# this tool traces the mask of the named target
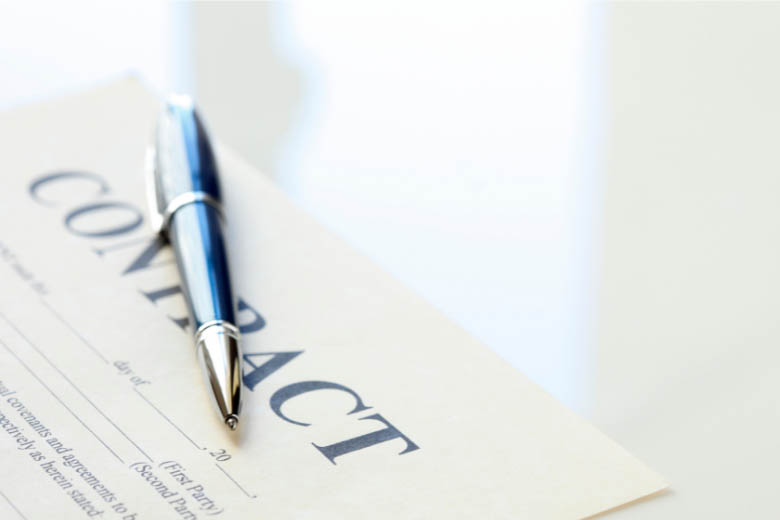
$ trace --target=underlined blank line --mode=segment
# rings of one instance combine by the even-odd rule
[[[90,350],[107,364],[109,364],[109,360],[96,348],[60,314],[46,302],[44,298],[40,298],[41,303],[51,312],[51,314],[67,327],[75,336],[79,338],[82,343],[87,346]]]
[[[63,407],[88,431],[121,463],[124,465],[124,461],[108,444],[83,422],[83,420],[48,387],[40,378],[4,341],[0,340],[0,344],[34,377]],[[0,315],[4,320],[4,316]]]
[[[23,520],[27,520],[27,518],[15,505],[1,490],[0,492],[0,496],[2,496],[5,500]]]
[[[250,495],[232,476],[217,463],[215,463],[216,467],[232,482],[249,498],[257,498],[257,495]]]
[[[23,338],[26,343],[32,348],[56,371],[64,378],[69,385],[73,388],[106,420],[122,435],[145,457],[151,462],[153,462],[152,458],[131,438],[92,401],[60,368],[55,364],[31,341],[9,320],[0,312],[0,317],[14,329],[19,336]]]
[[[156,406],[145,396],[136,388],[133,390],[150,406],[155,410],[182,435],[199,450],[205,450],[205,447],[201,447],[188,435],[178,426],[163,412]]]

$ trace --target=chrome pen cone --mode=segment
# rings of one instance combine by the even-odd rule
[[[233,431],[237,428],[241,402],[241,369],[240,364],[241,356],[237,329],[225,323],[215,323],[201,328],[196,336],[197,352],[206,384],[211,390],[213,404],[227,426]]]

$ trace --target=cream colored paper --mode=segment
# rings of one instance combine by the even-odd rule
[[[11,112],[0,119],[0,140],[3,144],[3,189],[0,193],[0,394],[1,429],[0,518],[85,518],[144,519],[209,518],[337,519],[392,518],[582,518],[664,488],[662,479],[526,379],[419,298],[296,209],[272,184],[224,148],[219,149],[237,294],[250,306],[239,313],[242,323],[258,330],[244,332],[246,396],[240,434],[232,435],[215,419],[195,361],[190,335],[172,320],[186,315],[169,249],[153,252],[146,223],[135,224],[145,212],[143,154],[158,107],[156,99],[130,79],[83,95]]]

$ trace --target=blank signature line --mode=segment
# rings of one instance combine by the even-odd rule
[[[107,364],[109,364],[109,360],[96,348],[76,329],[60,314],[46,302],[44,298],[40,298],[41,303],[62,323],[90,349],[95,354]]]
[[[257,498],[257,495],[250,495],[228,472],[222,468],[219,464],[215,463],[216,467],[229,479],[248,497],[251,498]]]
[[[1,490],[0,492],[0,496],[2,496],[6,501],[18,514],[23,520],[27,520],[27,518],[11,501]]]
[[[199,450],[205,450],[205,448],[200,446],[191,438],[178,426],[163,412],[156,406],[145,396],[136,388],[134,387],[134,391],[141,397],[167,421]]]
[[[91,429],[87,426],[81,418],[56,395],[24,361],[4,342],[0,339],[0,344],[42,385],[65,409],[69,411],[78,422],[87,430],[115,457],[123,464],[125,463],[109,445]],[[0,314],[4,319],[6,318]]]
[[[54,369],[99,413],[121,434],[132,444],[151,462],[153,462],[152,458],[132,439],[120,428],[76,385],[70,379],[62,370],[58,367],[10,321],[0,312],[3,319]]]

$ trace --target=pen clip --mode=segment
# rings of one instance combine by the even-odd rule
[[[154,145],[149,145],[146,150],[145,163],[145,168],[147,201],[149,208],[149,222],[152,229],[155,233],[160,234],[164,232],[164,227],[165,221],[163,211],[159,206],[159,200],[157,191],[156,172],[156,151]]]

